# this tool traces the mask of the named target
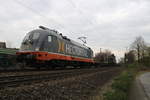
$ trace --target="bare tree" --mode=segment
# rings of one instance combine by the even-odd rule
[[[135,50],[138,61],[144,57],[146,48],[146,44],[142,36],[140,36],[136,37],[136,38],[133,43],[132,43],[130,47],[132,49],[130,50]]]
[[[136,51],[132,50],[126,53],[125,54],[125,63],[131,63],[135,62],[135,52]]]
[[[112,62],[116,63],[116,58],[114,54],[110,52],[112,51],[108,50],[105,50],[105,51],[97,53],[94,58],[95,61],[101,63],[114,63]]]
[[[150,57],[150,47],[147,47],[147,48],[146,52],[149,57]]]

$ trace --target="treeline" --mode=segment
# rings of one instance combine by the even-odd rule
[[[129,48],[128,52],[125,53],[124,59],[124,63],[130,64],[131,63],[137,62],[142,64],[146,66],[150,66],[150,48],[149,44],[145,42],[144,38],[140,36],[136,37],[136,38],[133,43],[132,42]]]
[[[94,61],[98,63],[105,63],[108,64],[106,63],[111,64],[116,64],[116,56],[109,50],[105,50],[103,51],[102,51],[98,53],[95,54]]]

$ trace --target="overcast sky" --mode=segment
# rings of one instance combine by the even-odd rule
[[[34,29],[38,28],[39,25],[41,25],[57,30],[75,41],[80,41],[76,39],[81,36],[87,36],[87,45],[92,48],[94,52],[98,52],[100,48],[105,49],[109,49],[117,55],[117,57],[122,57],[126,49],[135,38],[135,37],[141,35],[148,43],[150,40],[150,0],[23,0],[0,0],[0,41],[4,41],[8,43],[8,46],[15,47],[20,47],[21,42],[26,33]]]

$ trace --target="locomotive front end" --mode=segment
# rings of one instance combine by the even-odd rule
[[[37,58],[38,58],[44,53],[42,52],[42,54],[41,55],[41,51],[43,51],[44,51],[43,49],[44,41],[46,37],[46,31],[44,35],[44,31],[40,30],[35,30],[33,31],[32,31],[28,33],[27,34],[23,40],[20,48],[19,52],[15,53],[17,54],[17,60],[20,62],[24,62],[28,64],[34,63],[37,62]]]

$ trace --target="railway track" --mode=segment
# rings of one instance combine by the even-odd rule
[[[95,69],[81,69],[75,70],[59,71],[47,73],[43,74],[45,73],[40,74],[24,75],[20,75],[8,76],[4,76],[0,77],[0,89],[2,89],[8,87],[15,87],[19,86],[23,84],[31,84],[33,82],[39,82],[49,80],[55,80],[62,79],[66,78],[80,75],[88,73],[88,74],[91,73],[95,73],[100,71],[103,72],[107,72],[108,70],[108,68],[99,68]]]
[[[23,75],[30,75],[34,74],[49,73],[56,73],[57,71],[57,73],[61,72],[76,71],[85,70],[89,70],[89,68],[64,68],[66,69],[62,68],[60,69],[52,69],[54,70],[50,69],[39,69],[41,70],[37,69],[31,69],[17,70],[6,70],[2,71],[1,69],[0,73],[0,77],[9,76],[15,76],[18,75],[16,76]],[[107,69],[104,67],[100,67],[102,68],[98,68],[101,69]]]

